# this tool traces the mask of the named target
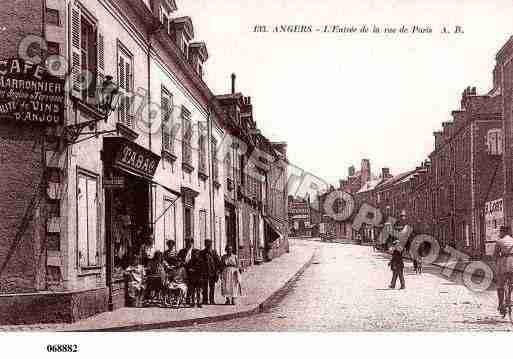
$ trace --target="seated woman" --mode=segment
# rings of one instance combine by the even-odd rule
[[[180,306],[185,298],[187,291],[187,272],[185,266],[181,263],[177,261],[177,266],[170,276],[169,275],[167,284],[168,294],[168,300],[170,305],[178,307]]]
[[[125,272],[128,277],[128,295],[130,299],[135,307],[142,307],[142,305],[145,287],[144,280],[145,282],[145,271],[144,267],[140,263],[140,256],[134,256],[131,265],[126,268]]]
[[[162,252],[156,251],[153,257],[149,262],[147,270],[147,289],[148,299],[153,301],[157,300],[158,301],[162,300],[164,286],[166,281],[166,266],[163,261],[163,257]]]

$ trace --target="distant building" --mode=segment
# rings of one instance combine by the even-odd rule
[[[297,198],[289,195],[288,202],[288,209],[289,231],[290,235],[294,237],[312,237],[312,231],[311,208],[309,199]]]

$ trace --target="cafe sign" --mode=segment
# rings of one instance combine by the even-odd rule
[[[50,75],[43,65],[29,63],[20,58],[13,58],[9,59],[0,59],[0,121],[4,121],[8,120],[26,123],[39,123],[49,125],[57,125],[63,123],[64,113],[64,102],[65,96],[64,92],[65,84],[64,79]]]

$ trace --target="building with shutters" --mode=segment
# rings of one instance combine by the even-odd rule
[[[196,248],[203,249],[205,240],[210,239],[218,253],[224,253],[226,244],[232,244],[246,266],[269,260],[287,251],[286,144],[271,142],[256,129],[250,98],[237,94],[216,97],[204,82],[205,64],[209,56],[205,42],[196,41],[192,18],[176,15],[177,6],[173,0],[30,0],[7,4],[0,18],[7,28],[1,34],[4,45],[0,52],[0,90],[11,89],[29,95],[38,90],[46,100],[28,107],[21,102],[0,99],[0,137],[2,172],[0,198],[3,220],[0,225],[0,324],[71,322],[127,305],[127,292],[123,270],[138,256],[144,261],[157,250],[164,251],[167,241],[174,240],[179,251],[190,238]],[[108,93],[114,96],[112,112],[104,106]],[[27,45],[23,60],[18,47]]]
[[[202,79],[208,54],[205,43],[196,41],[191,18],[174,16],[176,5],[173,0],[99,1],[34,0],[11,3],[1,17],[8,29],[1,34],[9,39],[0,52],[0,59],[17,58],[18,46],[24,34],[37,34],[45,40],[46,50],[35,53],[45,59],[53,53],[66,57],[70,72],[69,91],[64,100],[66,109],[58,126],[29,126],[13,121],[1,123],[2,162],[7,164],[9,175],[2,178],[2,212],[9,220],[1,224],[0,263],[2,270],[0,277],[0,323],[69,322],[127,305],[123,269],[138,255],[150,255],[157,250],[165,250],[165,241],[174,240],[179,250],[189,237],[197,248],[203,248],[205,239],[211,239],[219,252],[223,251],[225,242],[223,169],[214,149],[222,140],[224,131],[220,123],[221,108],[211,103],[215,98]],[[99,104],[98,93],[108,76],[119,86],[116,108],[107,118]],[[7,152],[13,155],[8,161],[4,157]]]

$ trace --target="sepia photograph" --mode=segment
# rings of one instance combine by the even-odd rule
[[[276,357],[270,342],[280,347],[280,335],[302,335],[285,339],[302,357],[301,349],[316,334],[319,348],[330,338],[370,351],[369,339],[386,346],[413,335],[420,340],[400,354],[414,356],[429,334],[449,343],[455,333],[467,339],[467,350],[473,341],[499,338],[496,348],[511,340],[507,333],[513,331],[512,297],[513,283],[513,2],[503,0],[389,0],[0,0],[0,344],[38,338],[36,354],[81,353],[123,341],[126,357],[134,356],[130,346],[151,347],[136,356],[162,353],[161,340],[191,340],[183,356],[198,343],[198,332],[210,337],[197,355],[227,356],[207,348],[236,342],[235,351]],[[132,342],[133,332],[140,333],[141,342]],[[266,346],[262,333],[272,334]]]

